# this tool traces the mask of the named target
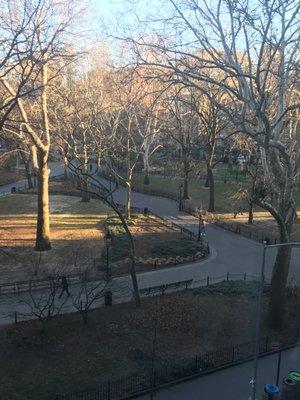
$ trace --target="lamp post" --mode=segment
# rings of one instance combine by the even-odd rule
[[[252,387],[252,392],[251,396],[249,400],[256,400],[257,377],[258,363],[260,343],[261,316],[262,307],[263,301],[263,297],[264,277],[265,267],[266,251],[271,248],[277,248],[281,247],[290,246],[291,248],[296,247],[300,247],[300,243],[295,242],[270,245],[267,245],[267,241],[264,241],[262,261],[261,271],[260,278],[260,282],[258,298],[256,318],[255,341],[254,353],[253,376],[251,381]]]
[[[110,279],[111,275],[111,271],[109,261],[109,247],[111,246],[113,237],[112,236],[109,230],[107,230],[105,235],[104,237],[106,248],[106,276],[107,280]]]

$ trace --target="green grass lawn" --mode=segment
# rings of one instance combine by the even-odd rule
[[[160,191],[166,195],[179,196],[179,188],[182,182],[181,178],[167,178],[156,176],[150,176],[150,185],[143,185],[143,176],[137,173],[134,177],[134,189],[145,191]],[[236,191],[238,186],[232,183],[225,183],[219,181],[215,183],[215,190],[216,206],[217,210],[222,211],[232,210],[232,202],[229,197]],[[204,188],[204,180],[198,180],[192,179],[189,184],[189,194],[191,198],[198,206],[202,206],[204,209],[208,207],[209,193],[209,188]]]
[[[182,183],[182,179],[156,176],[150,176],[150,185],[144,185],[143,180],[143,174],[135,174],[133,182],[135,189],[143,191],[159,191],[164,194],[179,197],[179,188]],[[215,202],[216,210],[220,212],[233,212],[235,209],[232,197],[236,191],[240,188],[240,185],[232,182],[223,183],[223,181],[215,181]],[[192,200],[197,206],[201,206],[205,209],[207,209],[209,197],[209,189],[204,187],[205,181],[192,179],[189,184],[189,194]],[[298,186],[294,192],[294,197],[298,210],[300,206],[300,189]],[[221,174],[222,170],[219,171]]]

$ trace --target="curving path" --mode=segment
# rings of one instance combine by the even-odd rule
[[[165,269],[141,273],[138,274],[139,287],[142,288],[191,279],[195,281],[203,279],[209,276],[214,277],[226,274],[238,274],[259,275],[262,256],[262,245],[256,242],[209,224],[206,224],[206,236],[212,249],[210,257],[203,261],[193,263]],[[169,199],[139,193],[132,191],[132,205],[143,208],[147,207],[155,213],[192,230],[196,233],[198,229],[198,219],[184,212],[179,211],[177,203]],[[23,301],[17,296],[1,297],[0,306],[0,325],[14,322],[14,311],[23,314],[28,313],[28,306],[24,303],[29,300],[29,294],[22,294]],[[111,288],[114,292],[114,302],[122,302],[127,301],[132,297],[130,277],[126,276],[112,279]],[[300,283],[300,248],[293,250],[289,279],[294,282]],[[71,312],[75,310],[72,304],[72,298],[78,294],[79,288],[74,285],[71,289],[72,297],[61,300],[63,303],[62,312]],[[266,276],[270,278],[275,255],[274,249],[270,249],[267,254],[266,271]],[[125,191],[122,186],[114,194],[115,201],[125,204]],[[52,168],[52,175],[58,175],[62,172],[62,168],[57,162]],[[92,305],[96,307],[103,303],[103,297]],[[44,294],[36,291],[33,296],[38,298]],[[23,315],[22,319],[33,318],[29,313],[28,317]],[[108,181],[101,178],[101,182],[108,185]],[[18,182],[10,185],[17,186]]]
[[[209,242],[213,250],[211,257],[208,260],[201,262],[158,271],[149,272],[138,275],[141,283],[146,279],[149,285],[155,284],[159,281],[163,283],[194,278],[197,280],[202,279],[209,275],[214,276],[224,275],[228,272],[230,273],[256,275],[260,274],[263,246],[259,243],[210,224],[206,224],[206,238]],[[166,198],[153,196],[132,191],[132,205],[143,208],[147,207],[157,214],[164,217],[197,233],[198,231],[198,219],[184,212],[179,211],[177,202]],[[293,250],[289,279],[300,284],[300,249],[298,248]],[[276,249],[271,249],[267,251],[266,264],[266,276],[270,279],[275,257]],[[122,204],[125,202],[125,191],[123,187],[120,187],[114,194],[114,200]],[[108,181],[101,178],[101,183],[108,185]]]

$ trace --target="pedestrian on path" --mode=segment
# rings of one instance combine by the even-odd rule
[[[60,295],[59,297],[60,299],[65,291],[68,297],[70,296],[70,295],[68,287],[68,283],[67,279],[65,275],[63,275],[62,278],[62,290]]]

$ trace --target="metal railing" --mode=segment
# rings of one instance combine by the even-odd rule
[[[253,359],[253,341],[201,354],[197,354],[182,361],[172,362],[166,361],[165,367],[155,368],[151,371],[152,372],[127,376],[117,380],[104,382],[87,391],[65,394],[57,394],[54,400],[120,400],[129,398],[130,396],[142,394],[158,389],[161,385],[175,383],[185,378],[195,376],[199,376],[208,372],[212,372],[222,367],[229,367],[237,363]],[[262,337],[260,344],[260,355],[264,355],[270,353],[283,350],[299,343],[299,329],[298,327],[291,330]]]

